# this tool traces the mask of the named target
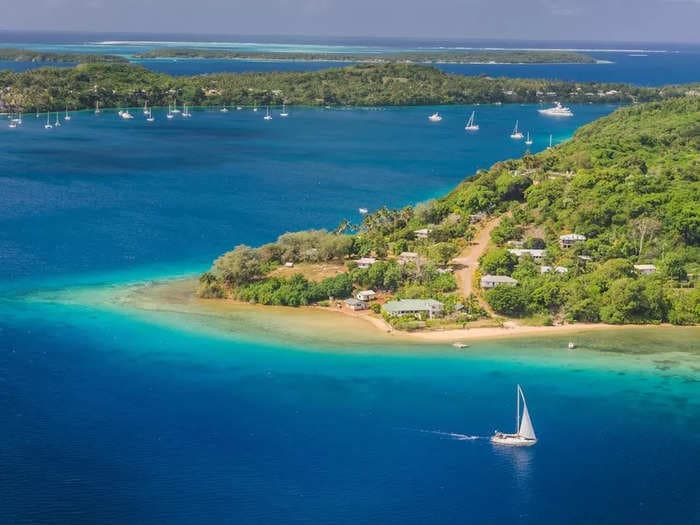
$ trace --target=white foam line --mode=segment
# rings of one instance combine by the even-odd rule
[[[458,433],[429,430],[419,429],[418,432],[437,435],[440,436],[462,441],[469,441],[473,440],[484,439],[484,436],[469,435]]]

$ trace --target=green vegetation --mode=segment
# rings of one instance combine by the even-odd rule
[[[526,103],[549,102],[555,99],[564,102],[624,103],[665,99],[682,96],[690,90],[689,86],[666,87],[662,89],[638,87],[622,84],[569,82],[544,80],[473,77],[447,74],[431,66],[396,64],[368,64],[311,72],[288,72],[202,75],[190,77],[174,77],[131,64],[98,64],[81,64],[72,68],[44,68],[23,72],[0,71],[0,107],[15,111],[47,110],[91,108],[99,101],[102,107],[142,106],[146,100],[151,106],[166,105],[176,100],[195,106],[204,106],[269,104],[377,106],[392,105],[507,103]]]
[[[353,54],[349,53],[322,53],[298,52],[236,51],[214,49],[160,48],[137,54],[134,57],[147,59],[158,58],[211,59],[290,61],[291,60],[370,63],[492,63],[596,63],[595,59],[587,55],[575,52],[554,50],[476,50],[454,51],[427,51]]]
[[[128,59],[119,56],[87,53],[65,53],[49,52],[15,48],[0,48],[0,60],[5,61],[30,62],[67,63],[127,63]]]
[[[257,249],[239,247],[218,259],[211,272],[202,275],[201,296],[228,296],[270,304],[303,305],[329,297],[347,297],[353,289],[372,288],[398,298],[433,298],[443,301],[453,324],[478,318],[482,314],[475,297],[459,298],[454,277],[443,265],[464,247],[474,234],[473,223],[483,214],[502,217],[500,225],[492,231],[493,246],[481,258],[480,272],[511,276],[519,282],[515,287],[500,285],[484,293],[495,312],[514,317],[534,317],[548,324],[565,320],[583,322],[700,324],[700,205],[700,97],[687,97],[625,108],[580,129],[572,141],[539,154],[498,163],[464,182],[444,197],[420,206],[394,210],[384,208],[365,216],[359,226],[343,222],[335,233],[320,231],[283,235],[277,242]],[[353,261],[346,262],[349,273],[315,283],[298,276],[286,279],[268,277],[269,271],[283,262],[344,260],[368,255],[381,259],[367,269],[358,269]],[[508,251],[514,245],[545,250],[541,261]],[[573,232],[587,237],[569,247],[560,246],[560,234]],[[413,327],[416,320],[394,319],[398,326]],[[637,264],[655,265],[647,275]],[[418,254],[407,259],[403,251]],[[543,274],[542,265],[554,269]]]

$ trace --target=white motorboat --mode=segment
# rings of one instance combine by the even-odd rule
[[[498,445],[515,446],[531,446],[537,443],[537,439],[528,410],[523,392],[519,384],[517,386],[516,430],[516,432],[512,434],[496,431],[491,438],[491,442]],[[521,413],[521,401],[522,403],[522,416]]]
[[[442,120],[442,116],[437,112],[435,112],[435,113],[429,116],[428,119],[429,121],[434,122],[439,122]]]
[[[574,115],[570,108],[562,106],[559,102],[555,102],[554,107],[543,109],[539,109],[538,112],[543,115],[547,116],[556,117],[571,117]]]

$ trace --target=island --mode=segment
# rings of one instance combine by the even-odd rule
[[[618,103],[626,104],[668,99],[700,92],[699,85],[668,86],[661,88],[642,87],[618,83],[572,82],[549,80],[498,78],[483,76],[468,77],[446,73],[432,66],[394,63],[380,64],[362,64],[311,72],[285,72],[199,75],[187,77],[176,77],[151,71],[139,65],[116,63],[83,63],[73,67],[46,67],[23,72],[0,71],[0,110],[20,112],[94,108],[98,103],[103,108],[116,107],[163,106],[182,104],[207,107],[269,105],[348,106],[443,105],[505,103],[551,103],[555,101],[574,103]]]
[[[160,48],[135,54],[134,58],[145,59],[154,59],[158,58],[175,59],[259,60],[282,61],[321,61],[367,63],[409,63],[432,64],[440,63],[455,64],[486,63],[509,64],[556,64],[560,63],[587,64],[597,63],[596,59],[588,55],[572,51],[558,50],[473,50],[443,51],[427,50],[406,52],[402,51],[375,53],[343,53],[247,51],[237,51],[216,49],[168,48]]]
[[[0,61],[31,62],[54,63],[128,63],[128,59],[120,56],[114,55],[91,53],[50,52],[17,48],[0,48]]]
[[[259,305],[312,306],[363,316],[380,327],[405,331],[443,331],[474,328],[574,326],[578,323],[695,325],[700,323],[700,114],[700,95],[626,107],[579,129],[571,141],[534,155],[501,162],[465,180],[446,196],[423,204],[396,210],[384,208],[366,214],[358,225],[345,220],[333,231],[319,230],[285,233],[272,243],[259,247],[239,246],[219,257],[199,279],[198,296],[209,301],[233,301]]]

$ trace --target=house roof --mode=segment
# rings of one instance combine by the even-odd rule
[[[400,253],[399,257],[408,258],[414,258],[418,257],[418,254],[415,252],[404,252]]]
[[[423,310],[427,311],[429,310],[443,307],[443,303],[433,299],[406,299],[402,300],[390,301],[383,305],[384,310],[390,313],[396,313],[404,311],[419,311]]]
[[[570,234],[566,234],[559,236],[560,240],[579,241],[584,241],[586,240],[586,236],[581,234],[571,233]]]
[[[348,298],[344,301],[347,305],[352,306],[368,306],[366,305],[368,304],[363,301],[353,298]]]
[[[414,230],[414,233],[419,235],[421,234],[428,235],[432,230],[428,228],[424,228],[422,229]]]
[[[655,270],[656,268],[657,267],[653,264],[636,264],[638,265],[634,265],[634,268],[638,270]]]
[[[361,264],[373,264],[376,262],[376,258],[370,257],[363,257],[361,258],[356,260],[356,263]]]
[[[363,290],[358,292],[358,296],[360,294],[376,294],[376,292],[370,289],[371,290]]]
[[[519,257],[523,255],[529,254],[533,257],[544,257],[546,254],[546,250],[542,249],[531,249],[513,248],[508,250],[508,252],[513,254]]]
[[[518,281],[512,277],[500,275],[485,275],[480,279],[484,282],[507,283],[517,283]]]

